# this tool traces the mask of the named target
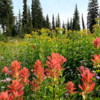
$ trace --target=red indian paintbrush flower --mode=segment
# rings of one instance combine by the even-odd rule
[[[32,86],[32,91],[35,91],[36,92],[39,87],[39,83],[38,80],[35,79],[31,82]]]
[[[77,68],[82,75],[84,72],[84,66],[80,66],[80,68]]]
[[[71,82],[73,81],[68,81],[70,82],[66,83],[66,89],[70,94],[75,93],[77,93],[77,91],[73,91],[77,88],[74,88],[74,83]],[[66,91],[66,93],[67,93],[67,92]]]
[[[81,79],[83,83],[82,87],[81,85],[77,85],[79,86],[79,88],[84,92],[80,93],[80,95],[84,95],[90,93],[93,89],[93,88],[95,85],[95,83],[87,84],[83,79],[82,77]]]
[[[16,60],[13,62],[12,63],[11,67],[8,67],[13,71],[8,73],[14,77],[14,78],[19,79],[20,72],[19,71],[20,67],[21,68],[20,64],[22,63],[20,63]]]
[[[7,91],[5,92],[1,92],[0,96],[0,100],[10,100],[9,95],[8,97],[8,92]]]
[[[86,98],[88,97],[86,97],[88,93],[90,93],[93,89],[94,85],[95,87],[95,82],[94,84],[92,79],[95,74],[90,72],[90,71],[91,70],[87,69],[83,71],[80,71],[81,73],[82,78],[81,79],[83,83],[82,87],[81,85],[78,85],[81,90],[83,90],[83,92],[79,94],[82,95]],[[82,70],[85,68],[81,66],[80,69]],[[83,69],[81,69],[81,68],[82,68]]]
[[[57,78],[57,76],[58,78],[61,71],[62,70],[64,70],[64,68],[61,68],[61,65],[68,60],[62,56],[61,56],[57,53],[53,53],[52,52],[51,57],[47,57],[49,61],[46,61],[46,65],[50,68],[45,70],[46,74],[46,75],[50,76],[52,80],[56,80]]]
[[[20,70],[21,81],[25,84],[23,85],[25,85],[29,83],[28,77],[30,76],[28,69],[26,67],[22,67],[24,68]]]
[[[4,67],[2,72],[4,73],[8,73],[9,70],[8,67],[4,66],[6,67]]]
[[[84,72],[84,74],[81,74],[82,78],[84,78],[85,81],[88,85],[91,81],[92,83],[92,78],[95,74],[90,72],[89,68],[88,70],[87,68]]]
[[[36,76],[39,83],[43,81],[44,81],[44,76],[45,78],[44,71],[44,67],[42,67],[42,65],[41,61],[37,60],[35,63],[33,73],[35,74],[32,74]]]
[[[6,91],[10,92],[11,96],[10,94],[10,97],[13,98],[12,100],[15,98],[18,98],[15,100],[21,100],[19,98],[23,95],[24,91],[22,90],[23,86],[23,84],[16,80],[13,80],[11,85],[9,85],[7,86],[11,89],[9,91],[9,89]]]
[[[93,39],[94,47],[98,48],[96,47],[100,47],[100,38],[98,36],[94,41]]]
[[[93,59],[89,59],[95,63],[92,65],[98,66],[98,65],[100,62],[100,55],[97,56],[96,54],[92,56],[95,58]]]

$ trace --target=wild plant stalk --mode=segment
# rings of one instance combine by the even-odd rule
[[[95,100],[96,92],[96,83],[95,86],[94,98]],[[95,75],[95,84],[97,80],[96,77],[96,73]],[[96,55],[97,53],[97,47],[96,49]],[[96,69],[97,71],[97,67],[96,65]]]
[[[54,84],[53,87],[53,100],[55,100],[55,93]]]
[[[60,81],[58,77],[59,87],[59,93],[60,95]],[[59,100],[60,100],[60,96],[59,96]]]
[[[35,100],[37,100],[37,90],[36,88],[35,96]]]
[[[54,75],[53,77],[53,100],[55,100],[55,92],[54,81]]]

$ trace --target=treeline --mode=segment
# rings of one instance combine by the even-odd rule
[[[61,27],[68,30],[76,30],[76,31],[80,30],[80,18],[78,9],[77,4],[76,4],[74,13],[72,18],[68,19],[66,24],[63,20],[62,27],[61,25],[59,12],[56,19],[55,18],[54,13],[52,16],[52,22],[50,23],[49,17],[47,13],[47,16],[43,16],[42,8],[39,0],[32,0],[31,8],[30,6],[27,6],[27,0],[23,0],[23,11],[22,15],[20,10],[19,8],[19,12],[18,16],[14,16],[13,9],[13,5],[12,0],[0,0],[0,25],[2,26],[3,32],[6,36],[14,36],[18,35],[22,37],[27,33],[28,34],[32,34],[30,33],[34,30],[35,31],[42,28],[47,28],[51,30],[55,30],[55,27]],[[93,33],[93,29],[92,26],[96,23],[94,19],[100,15],[98,11],[99,6],[98,5],[98,0],[90,0],[88,4],[88,8],[87,23],[87,28],[90,29],[91,33]],[[82,29],[86,28],[84,21],[83,14],[81,19],[82,23]]]

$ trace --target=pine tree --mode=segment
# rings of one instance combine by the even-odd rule
[[[68,18],[67,25],[67,30],[71,29],[70,28],[69,20]]]
[[[64,29],[63,34],[65,34],[65,25],[63,20],[62,28]]]
[[[18,23],[18,35],[22,33],[21,32],[22,21],[20,9],[19,8],[18,20],[17,25]]]
[[[77,7],[77,3],[76,5],[74,14],[73,21],[73,30],[80,30],[80,26],[79,19],[79,15]]]
[[[33,28],[32,23],[30,10],[30,7],[28,7],[27,12],[27,33],[31,34]]]
[[[24,3],[23,9],[22,22],[23,27],[25,32],[26,32],[27,19],[27,0],[23,0],[23,5]]]
[[[48,15],[47,13],[46,20],[46,28],[50,29],[50,24]]]
[[[32,14],[31,12],[32,16],[32,24],[34,29],[37,28],[35,29],[39,29],[43,28],[43,17],[42,10],[39,0],[32,0],[32,9],[31,7],[32,11]]]
[[[5,30],[6,33],[7,29],[11,28],[9,29],[12,30],[14,25],[14,19],[15,21],[13,10],[13,5],[12,0],[0,0],[0,25],[1,23],[3,30],[3,34]]]
[[[56,17],[56,27],[58,27],[58,22]]]
[[[58,13],[56,25],[56,27],[60,27],[60,20],[59,13]]]
[[[52,19],[52,30],[56,29],[55,28],[54,16],[53,14]]]
[[[98,8],[99,8],[98,4],[98,0],[90,0],[88,6],[88,10],[87,23],[87,29],[90,29],[90,32],[93,33],[93,27],[92,27],[95,23],[96,25],[96,22],[94,18],[98,17]]]
[[[46,26],[46,21],[44,16],[43,18],[43,28],[47,27]]]
[[[82,28],[85,29],[84,19],[83,18],[83,13],[82,15]]]

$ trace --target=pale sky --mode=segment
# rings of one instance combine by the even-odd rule
[[[50,22],[52,22],[52,16],[54,13],[55,20],[59,12],[60,18],[60,22],[62,23],[64,19],[65,25],[67,22],[68,17],[70,21],[70,18],[72,18],[75,10],[75,6],[77,3],[77,6],[80,18],[80,26],[81,24],[81,20],[82,14],[83,12],[83,16],[85,23],[86,26],[87,20],[88,4],[89,0],[40,0],[41,8],[42,6],[43,16],[47,17],[46,16],[48,13]],[[14,7],[14,11],[15,15],[18,15],[19,9],[20,9],[22,13],[23,9],[23,0],[12,0],[13,2]],[[32,0],[27,0],[27,5],[31,7]],[[100,0],[98,0],[98,1],[100,5]]]
[[[67,22],[68,17],[70,21],[70,18],[72,18],[74,13],[76,4],[77,4],[77,6],[80,18],[80,26],[81,24],[82,14],[83,12],[83,17],[85,22],[85,26],[86,26],[87,20],[88,4],[89,0],[40,0],[41,8],[42,6],[43,16],[47,17],[46,16],[48,13],[50,22],[52,22],[52,17],[53,13],[55,18],[56,18],[59,12],[60,18],[60,22],[62,23],[64,19],[65,25]],[[23,0],[12,0],[14,9],[14,15],[17,16],[19,11],[20,8],[21,12],[23,11]],[[27,5],[31,7],[32,0],[27,0]],[[98,0],[99,4],[100,6],[100,0]]]

